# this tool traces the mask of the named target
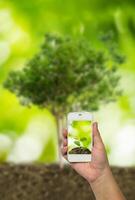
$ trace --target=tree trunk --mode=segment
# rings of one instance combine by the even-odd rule
[[[62,117],[56,116],[57,127],[57,131],[58,145],[58,150],[59,164],[60,168],[63,168],[62,156],[61,151],[62,135],[63,124],[62,121]]]

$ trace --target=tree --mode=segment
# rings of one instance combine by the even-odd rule
[[[102,50],[98,50],[92,47],[89,41],[84,38],[75,39],[71,37],[46,34],[43,44],[40,50],[26,65],[21,71],[11,71],[8,76],[4,84],[5,87],[16,94],[23,102],[23,104],[28,105],[34,104],[39,106],[48,108],[56,117],[58,131],[58,140],[60,145],[60,127],[64,114],[70,111],[77,110],[88,110],[90,111],[98,109],[100,104],[104,102],[108,102],[116,99],[120,95],[120,91],[118,87],[119,77],[117,70],[118,66],[123,63],[123,57],[117,52],[115,47],[108,36],[108,35],[102,37],[102,39],[108,48],[103,48]]]

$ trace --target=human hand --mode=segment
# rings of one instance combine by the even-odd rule
[[[92,154],[92,158],[91,162],[79,163],[70,163],[71,167],[74,169],[83,177],[89,182],[97,200],[114,200],[112,199],[119,200],[126,200],[117,183],[116,182],[114,177],[109,166],[109,165],[104,145],[98,129],[98,125],[96,122],[92,124],[92,133],[93,141]],[[68,145],[67,136],[67,130],[63,130],[63,142],[62,153],[66,160],[67,160],[67,149],[68,151],[67,143]]]
[[[83,177],[90,183],[94,182],[95,181],[101,176],[103,175],[105,171],[109,169],[109,165],[105,149],[100,133],[98,129],[98,125],[96,121],[95,123],[92,124],[92,133],[93,141],[92,154],[92,158],[91,162],[77,163],[70,163],[71,167],[74,169]],[[67,145],[68,143],[67,138],[67,134],[68,134],[67,130],[64,130],[63,133],[63,142],[62,153],[65,159],[67,160],[67,152],[68,148]]]

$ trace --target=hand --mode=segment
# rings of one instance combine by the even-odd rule
[[[94,182],[105,173],[103,172],[109,169],[109,165],[105,149],[102,139],[100,135],[100,133],[98,129],[98,125],[96,121],[95,123],[92,124],[92,131],[93,143],[92,154],[92,158],[91,162],[83,163],[70,163],[71,167],[74,169],[83,177],[90,183]],[[68,144],[67,137],[67,130],[64,130],[63,133],[63,142],[62,153],[65,159],[67,160],[67,149],[68,151],[67,142]]]
[[[114,178],[109,166],[109,165],[105,149],[102,139],[99,132],[97,123],[95,121],[92,126],[93,148],[92,146],[92,158],[91,162],[83,163],[70,163],[73,169],[74,169],[83,177],[89,182],[97,200],[122,200],[126,200]],[[63,156],[67,159],[67,149],[68,151],[67,142],[67,130],[63,130],[63,145],[62,152]]]

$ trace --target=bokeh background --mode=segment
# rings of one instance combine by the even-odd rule
[[[108,0],[49,0],[0,0],[0,161],[5,163],[5,161],[18,163],[23,162],[58,162],[58,152],[55,120],[52,114],[46,109],[40,109],[35,106],[31,108],[27,108],[21,105],[15,95],[10,93],[2,87],[2,83],[6,78],[10,70],[16,69],[20,69],[25,65],[26,61],[32,57],[38,51],[46,32],[60,33],[64,35],[74,35],[78,37],[82,34],[91,41],[98,47],[99,45],[97,38],[100,32],[106,32],[112,29],[115,34],[115,38],[119,45],[121,51],[126,57],[126,62],[118,69],[121,76],[120,86],[123,90],[123,95],[115,102],[100,106],[100,110],[94,113],[95,120],[99,121],[99,126],[107,151],[111,165],[130,166],[135,165],[135,78],[135,6],[135,2],[132,0],[125,1],[121,0],[106,1]]]

